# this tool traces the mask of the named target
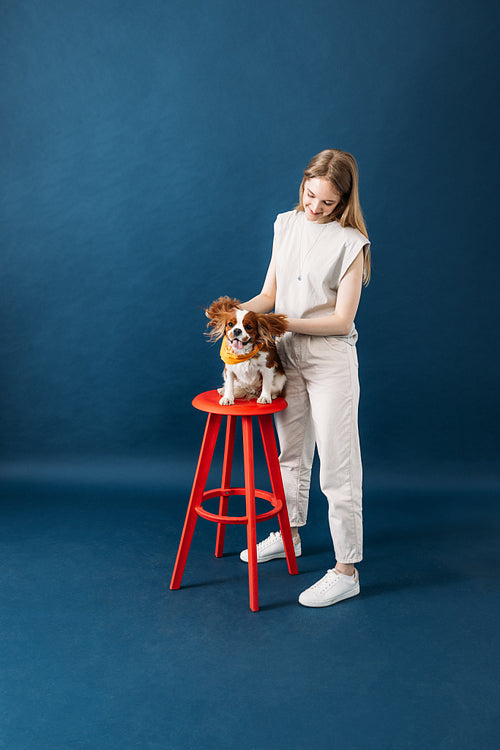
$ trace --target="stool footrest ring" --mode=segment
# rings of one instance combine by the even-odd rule
[[[267,520],[277,515],[281,510],[283,506],[283,501],[269,492],[256,489],[254,496],[269,502],[274,507],[269,511],[256,515],[256,522]],[[214,514],[204,509],[201,504],[195,508],[196,513],[207,520],[227,524],[248,524],[248,516],[229,516]],[[224,496],[245,496],[246,492],[245,488],[219,488],[203,492],[201,503],[212,498]]]

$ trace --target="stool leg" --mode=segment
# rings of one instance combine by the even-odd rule
[[[273,495],[282,500],[283,505],[278,514],[279,523],[285,550],[288,568],[290,574],[294,575],[298,573],[297,563],[294,550],[282,479],[275,439],[272,419],[271,415],[260,415],[258,418],[270,477]]]
[[[234,444],[236,421],[236,416],[232,415],[228,415],[227,420],[225,448],[221,489],[230,489],[232,467],[234,448]],[[217,536],[215,552],[215,557],[222,557],[225,537],[226,524],[219,523],[217,529]],[[219,515],[223,516],[227,515],[228,507],[228,495],[224,494],[220,496]]]
[[[250,609],[257,612],[259,608],[258,597],[258,590],[256,524],[255,492],[252,417],[248,416],[242,416],[243,442],[246,504],[247,526],[248,563],[249,581],[249,589]]]
[[[182,578],[189,550],[198,516],[195,509],[200,506],[207,480],[220,426],[222,415],[209,413],[208,417],[196,472],[183,530],[175,564],[170,586],[172,590],[180,588]]]

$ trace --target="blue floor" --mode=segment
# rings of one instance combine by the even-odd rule
[[[215,525],[199,520],[180,591],[168,590],[191,479],[186,477],[186,488],[135,484],[5,481],[1,484],[0,739],[1,750],[234,750],[418,750],[492,750],[500,746],[498,715],[498,537],[495,526],[498,493],[488,489],[365,491],[365,560],[360,566],[361,596],[324,610],[304,609],[296,603],[298,594],[333,565],[323,499],[313,491],[310,523],[302,533],[304,555],[299,561],[299,576],[288,576],[285,560],[274,561],[259,568],[260,613],[249,611],[246,567],[237,555],[245,541],[243,528],[231,527],[227,533],[227,555],[221,560],[213,556]],[[259,529],[259,537],[275,526],[269,521]]]

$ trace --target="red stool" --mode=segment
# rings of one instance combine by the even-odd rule
[[[215,557],[222,557],[226,524],[247,524],[249,588],[250,609],[258,612],[258,592],[256,523],[278,515],[289,573],[294,575],[298,573],[285,499],[271,415],[287,408],[287,402],[282,398],[277,398],[270,404],[258,404],[256,400],[236,400],[233,406],[220,406],[220,396],[215,389],[198,395],[192,402],[194,407],[208,413],[204,436],[170,588],[179,590],[198,515],[218,524]],[[252,419],[253,415],[258,419],[273,493],[255,489]],[[221,488],[205,491],[206,484],[223,414],[227,416],[226,436]],[[234,488],[230,486],[237,416],[242,418],[245,488]],[[229,496],[244,495],[246,499],[246,516],[227,516]],[[202,507],[204,500],[220,496],[219,514],[210,513]],[[273,507],[267,512],[256,515],[255,497],[269,501]]]

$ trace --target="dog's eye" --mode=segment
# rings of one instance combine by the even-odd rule
[[[234,323],[232,322],[228,322],[227,326],[229,327],[227,328],[231,328],[234,327]]]

